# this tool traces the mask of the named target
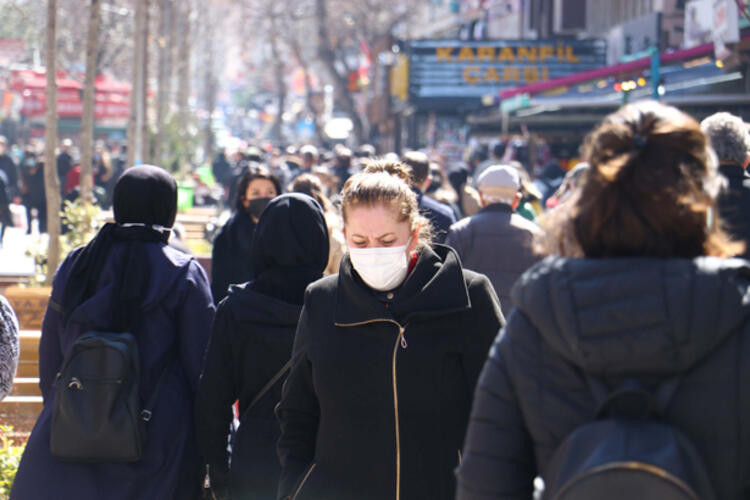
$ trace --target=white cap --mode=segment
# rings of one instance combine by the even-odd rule
[[[477,181],[478,188],[484,199],[491,203],[501,203],[512,204],[515,200],[517,194],[521,186],[520,176],[515,168],[503,165],[493,165],[485,170],[479,177]]]

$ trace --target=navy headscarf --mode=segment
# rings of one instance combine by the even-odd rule
[[[311,197],[298,193],[293,193],[275,197],[264,210],[255,230],[251,253],[251,258],[256,276],[250,285],[253,290],[294,304],[302,304],[305,290],[308,284],[320,278],[327,265],[329,256],[329,244],[328,231],[323,212],[319,204]]]
[[[123,243],[127,246],[122,263],[118,269],[113,287],[117,294],[115,298],[116,310],[112,312],[112,323],[108,325],[90,325],[91,327],[112,329],[116,331],[125,331],[132,328],[137,319],[139,301],[149,280],[150,271],[144,243],[157,243],[166,244],[177,214],[177,184],[173,177],[163,169],[148,164],[127,169],[118,180],[114,189],[114,223],[105,224],[91,242],[70,257],[73,261],[63,297],[63,321],[67,322],[73,310],[95,294],[100,276],[114,244]]]

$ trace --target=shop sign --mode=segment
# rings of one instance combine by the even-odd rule
[[[606,65],[606,43],[599,40],[538,40],[534,41],[518,40],[479,41],[475,42],[455,40],[418,40],[409,43],[409,99],[417,108],[426,109],[461,106],[469,107],[481,107],[482,97],[489,94],[496,94],[505,89],[548,80]]]

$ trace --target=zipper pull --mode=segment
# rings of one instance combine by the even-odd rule
[[[406,349],[408,346],[405,336],[405,328],[403,327],[399,327],[400,331],[399,332],[400,337],[400,341],[402,349]]]
[[[206,463],[206,473],[203,484],[203,488],[206,489],[210,489],[211,487],[210,475],[209,471],[210,469],[210,465]]]

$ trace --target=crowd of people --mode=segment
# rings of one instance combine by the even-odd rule
[[[419,151],[379,156],[369,145],[355,152],[338,145],[327,158],[313,146],[266,152],[253,146],[228,158],[221,152],[210,167],[232,215],[214,237],[211,279],[194,258],[167,244],[177,213],[177,182],[163,169],[147,165],[129,168],[111,185],[114,222],[105,225],[89,244],[72,252],[57,270],[40,340],[40,383],[45,405],[27,444],[11,494],[13,500],[53,498],[422,499],[635,498],[679,498],[747,498],[750,445],[742,426],[750,416],[750,397],[744,395],[750,328],[750,265],[746,260],[750,226],[745,210],[750,208],[750,135],[741,118],[722,112],[699,122],[675,108],[647,100],[626,106],[605,118],[585,139],[578,166],[549,163],[534,170],[503,141],[457,168]],[[136,454],[122,458],[123,416],[132,414],[138,422]],[[119,376],[102,375],[114,352],[138,359]],[[78,431],[97,435],[89,445],[71,442]],[[0,301],[4,321],[13,313]],[[0,396],[9,380],[0,373]]]

